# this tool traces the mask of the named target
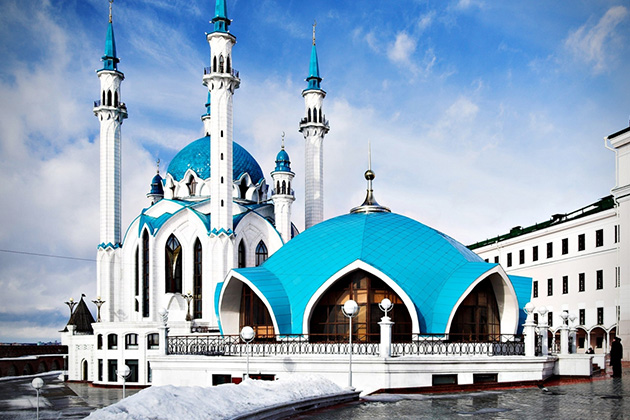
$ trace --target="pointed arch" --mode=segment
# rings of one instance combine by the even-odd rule
[[[239,241],[237,257],[238,259],[237,263],[238,267],[238,268],[242,268],[246,267],[246,251],[245,247],[244,240]]]
[[[171,234],[168,239],[165,246],[165,293],[182,293],[182,248],[180,243],[175,236],[176,235]]]
[[[307,117],[307,122],[311,122],[312,119],[311,114],[312,116],[311,111],[311,110],[309,107]]]
[[[276,194],[280,194],[281,189],[280,188],[280,182],[279,179],[276,183]]]
[[[149,317],[149,249],[149,237],[148,230],[145,229],[142,236],[142,317]]]
[[[325,122],[323,120],[322,112],[322,110],[320,107],[319,112],[319,122],[321,123]]]
[[[239,194],[240,198],[244,199],[248,198],[246,197],[248,189],[247,180],[245,176],[241,179],[239,186],[238,185],[239,190]]]
[[[114,100],[113,105],[114,107],[118,107],[118,93],[116,90],[114,93]]]
[[[230,57],[228,54],[226,61],[226,72],[229,73],[231,72],[231,62]]]
[[[291,185],[290,181],[287,181],[287,194],[291,195],[292,194],[291,189]]]
[[[112,94],[111,90],[108,90],[107,93],[107,106],[112,106]]]
[[[498,340],[501,334],[500,323],[500,314],[491,279],[486,278],[475,286],[474,288],[461,303],[455,312],[449,333],[452,340],[459,341]]]
[[[282,187],[281,192],[282,194],[286,194],[287,193],[286,186],[286,182],[284,179],[282,182]]]
[[[213,72],[217,72],[217,59],[215,55],[213,58],[213,66],[212,70]]]
[[[198,237],[194,243],[193,262],[193,318],[198,319],[202,318],[202,271],[203,251],[200,239]]]
[[[106,93],[103,89],[102,94],[102,98],[101,105],[104,106],[106,105]]]
[[[256,266],[260,265],[266,261],[268,257],[268,251],[266,246],[264,242],[261,240],[258,244],[256,248]]]
[[[190,174],[189,178],[187,183],[186,183],[188,190],[190,196],[195,196],[196,192],[197,181],[195,179],[194,175]]]
[[[219,57],[219,71],[220,73],[224,73],[224,61],[225,61],[223,56],[222,53]]]
[[[314,107],[313,110],[313,118],[314,122],[319,122],[318,115],[318,111],[316,107]]]

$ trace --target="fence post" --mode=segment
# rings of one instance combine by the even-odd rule
[[[538,329],[539,327],[539,332],[541,343],[541,356],[549,356],[548,341],[548,326],[546,316],[548,312],[547,308],[543,306],[543,307],[538,308],[538,312],[540,315]]]
[[[390,317],[384,315],[379,323],[380,327],[380,339],[381,337],[380,346],[380,357],[391,357],[392,327],[394,323],[392,322]]]
[[[536,328],[536,324],[534,321],[533,313],[535,308],[533,304],[529,302],[524,309],[527,315],[527,317],[523,326],[523,334],[525,337],[525,356],[530,357],[535,356]]]

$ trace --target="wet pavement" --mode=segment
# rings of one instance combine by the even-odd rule
[[[122,389],[112,388],[96,388],[84,383],[65,383],[59,379],[60,372],[52,373],[0,379],[0,420],[18,419],[32,419],[36,418],[37,400],[37,393],[31,385],[33,378],[38,377],[43,378],[45,385],[40,391],[39,404],[39,419],[83,419],[93,411],[116,402],[122,398]],[[136,389],[126,389],[127,397],[139,391]]]
[[[341,418],[356,419],[457,419],[471,417],[478,419],[597,419],[630,419],[630,374],[621,379],[613,378],[595,378],[589,381],[555,383],[542,390],[536,387],[470,392],[461,392],[437,394],[384,394],[368,396],[358,402],[301,415],[294,419],[337,419]],[[111,404],[122,398],[122,389],[92,387],[87,384],[63,383],[58,377],[60,373],[53,373],[16,378],[0,380],[0,420],[11,419],[34,419],[36,414],[36,393],[30,384],[35,376],[41,377],[46,383],[40,395],[40,419],[77,419],[86,417],[94,410]],[[134,389],[127,389],[127,396],[139,391]]]

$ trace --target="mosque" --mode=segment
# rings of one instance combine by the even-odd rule
[[[122,123],[129,116],[120,90],[124,76],[118,64],[111,9],[102,66],[97,72],[101,89],[93,110],[100,124],[100,242],[97,253],[97,318],[95,322],[82,298],[61,337],[69,348],[67,379],[102,385],[122,385],[121,368],[129,367],[126,383],[135,385],[170,384],[209,385],[243,379],[246,344],[238,336],[245,326],[254,329],[253,354],[265,356],[252,359],[253,373],[261,378],[277,378],[292,372],[317,372],[345,382],[348,354],[354,352],[355,378],[363,388],[397,388],[490,381],[539,380],[551,374],[555,359],[550,356],[538,357],[525,351],[522,336],[526,305],[531,295],[531,278],[506,274],[500,264],[488,262],[449,236],[376,203],[373,189],[374,171],[366,170],[367,192],[365,201],[347,214],[323,221],[323,141],[331,126],[324,112],[324,99],[314,33],[306,87],[301,92],[306,110],[298,125],[305,142],[305,230],[300,234],[293,223],[291,209],[296,192],[289,154],[283,143],[267,180],[255,158],[233,138],[233,97],[241,82],[232,54],[236,39],[231,32],[225,0],[217,0],[208,39],[211,60],[201,79],[209,91],[205,114],[201,117],[205,136],[192,141],[173,157],[166,170],[153,176],[148,195],[150,202],[123,232],[121,228],[121,159]],[[352,319],[344,315],[343,305],[352,299],[359,307]]]

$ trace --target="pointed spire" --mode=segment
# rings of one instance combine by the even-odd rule
[[[368,182],[367,191],[366,197],[363,204],[350,210],[350,213],[362,213],[385,212],[390,212],[392,211],[388,208],[380,205],[375,199],[373,194],[372,183],[375,177],[375,173],[371,169],[371,146],[369,141],[368,144],[368,170],[364,173],[365,178]]]
[[[204,115],[211,115],[211,94],[209,90],[207,97],[207,101],[205,105],[206,109],[206,114]]]
[[[320,83],[322,79],[319,73],[319,69],[317,53],[316,48],[316,42],[315,31],[317,23],[316,24],[316,20],[313,24],[313,38],[311,55],[309,69],[309,77],[305,80],[308,82],[308,86],[306,90],[314,89],[321,90]]]
[[[276,166],[273,172],[291,172],[290,161],[289,155],[285,150],[284,139],[285,141],[285,132],[282,132],[282,138],[281,149],[277,155],[275,160]]]
[[[109,0],[109,19],[108,30],[106,38],[105,51],[104,55],[101,60],[104,62],[103,70],[112,70],[117,71],[117,65],[119,61],[116,54],[116,49],[113,26],[112,19],[112,5],[114,0]]]
[[[214,32],[228,32],[228,28],[231,22],[227,16],[227,11],[226,0],[216,0],[215,9],[215,15],[211,22],[214,24]]]

